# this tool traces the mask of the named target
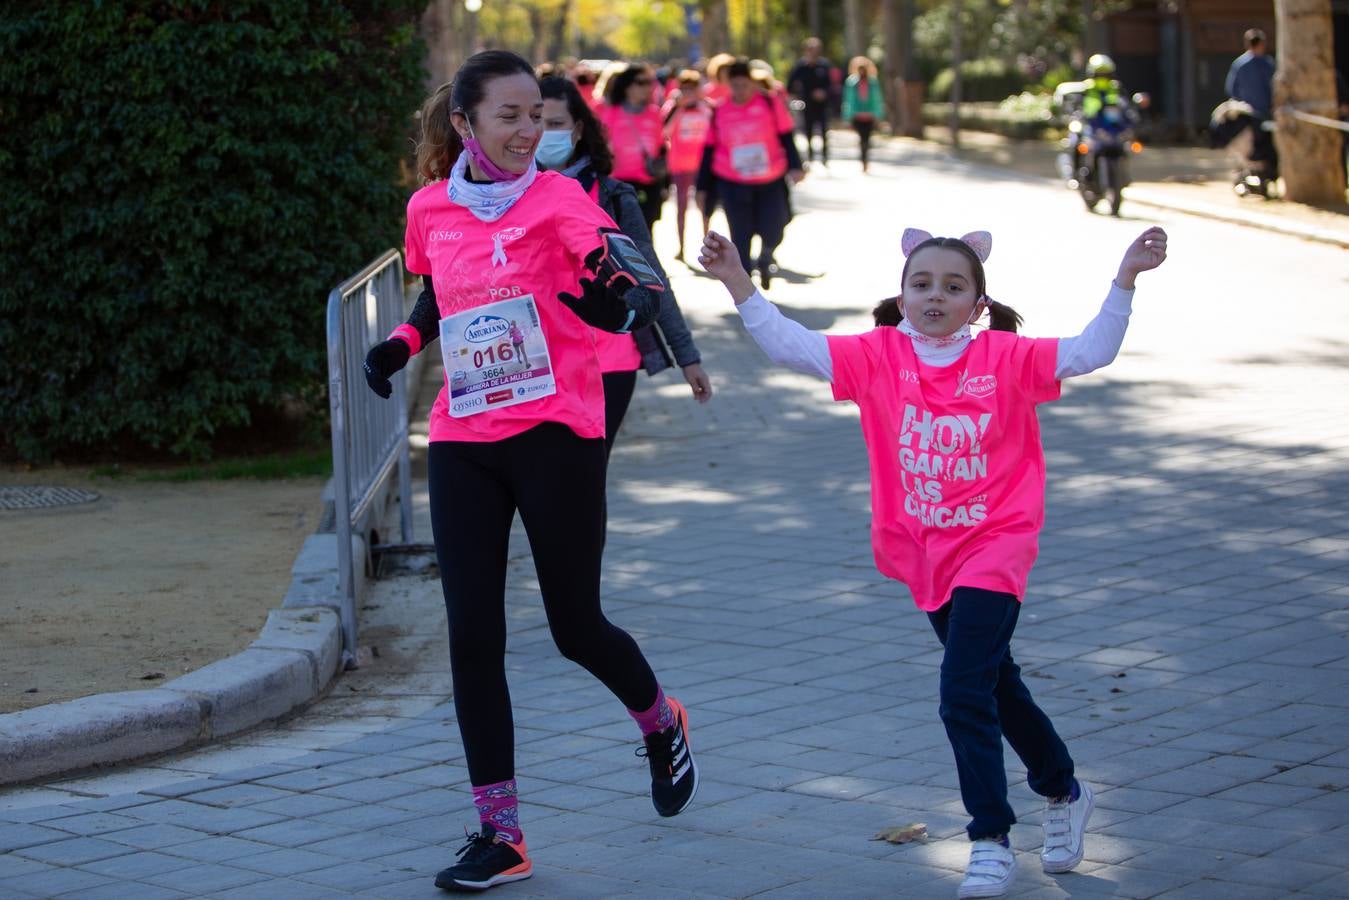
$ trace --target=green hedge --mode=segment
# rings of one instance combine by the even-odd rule
[[[410,117],[423,94],[423,49],[414,27],[425,0],[230,0],[100,0],[44,0],[9,4],[0,21],[0,365],[0,445],[28,460],[146,447],[194,456],[209,455],[213,434],[283,402],[322,403],[325,386],[324,300],[333,285],[387,246],[401,246]]]
[[[1020,93],[1026,85],[1024,75],[1013,66],[1009,66],[1000,59],[990,58],[964,61],[961,65],[962,83],[962,102],[983,102],[1000,101],[1007,96]],[[954,69],[948,66],[936,75],[929,86],[928,99],[933,102],[949,102],[954,76]]]

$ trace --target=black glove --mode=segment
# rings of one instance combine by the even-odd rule
[[[390,398],[392,391],[391,376],[405,367],[410,357],[410,347],[404,340],[392,338],[375,345],[369,350],[364,363],[365,374],[369,388],[382,398]]]
[[[580,278],[581,296],[577,296],[566,292],[559,292],[558,299],[589,325],[611,333],[625,334],[650,324],[657,317],[660,307],[660,296],[647,288],[631,284],[608,288],[591,278]]]

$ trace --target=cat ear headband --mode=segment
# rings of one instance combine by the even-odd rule
[[[981,263],[986,262],[991,252],[992,236],[988,231],[974,231],[966,234],[959,239],[972,249]],[[933,238],[929,232],[918,229],[906,228],[901,237],[901,249],[904,256],[908,257],[920,244]]]

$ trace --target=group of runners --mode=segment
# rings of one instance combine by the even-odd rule
[[[696,400],[708,400],[712,388],[651,244],[649,226],[659,208],[649,193],[665,174],[726,211],[731,235],[705,234],[697,261],[725,285],[750,334],[774,362],[829,379],[836,399],[856,402],[871,462],[873,551],[880,572],[906,585],[945,649],[937,693],[970,822],[971,855],[959,897],[999,896],[1008,889],[1015,866],[1001,742],[1005,737],[1026,765],[1030,787],[1046,799],[1041,865],[1048,872],[1068,872],[1081,861],[1093,796],[1047,717],[1033,702],[1009,646],[1042,524],[1045,470],[1035,410],[1058,395],[1061,382],[1112,362],[1127,328],[1136,276],[1166,259],[1166,234],[1151,227],[1128,246],[1100,311],[1075,338],[1028,339],[1015,333],[1021,317],[987,295],[983,267],[993,241],[985,231],[951,239],[908,229],[899,240],[906,259],[898,295],[875,308],[876,329],[860,335],[825,337],[785,318],[764,296],[786,213],[785,185],[803,172],[787,107],[773,90],[761,90],[745,60],[724,62],[709,83],[681,72],[662,112],[649,66],[630,64],[603,80],[604,104],[586,98],[586,78],[540,77],[528,61],[504,50],[473,55],[422,107],[418,168],[425,182],[407,204],[406,264],[424,283],[411,317],[366,356],[366,380],[382,396],[411,355],[438,345],[447,377],[431,413],[428,456],[430,510],[447,614],[455,709],[480,826],[435,881],[446,890],[481,890],[532,875],[515,778],[512,711],[505,675],[507,542],[517,510],[528,535],[547,619],[558,650],[607,686],[636,724],[657,814],[672,817],[688,808],[699,786],[687,708],[666,691],[633,638],[605,617],[600,603],[607,462],[637,371],[680,366]],[[701,153],[676,149],[684,113],[703,137]],[[750,258],[750,238],[757,233],[767,249]]]

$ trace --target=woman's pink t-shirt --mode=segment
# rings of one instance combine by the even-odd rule
[[[407,271],[432,276],[441,318],[511,297],[533,295],[546,340],[557,391],[550,396],[461,418],[450,417],[447,385],[442,387],[430,415],[430,441],[500,441],[544,422],[560,422],[584,438],[604,436],[604,400],[597,355],[589,327],[556,297],[562,291],[576,295],[585,257],[600,245],[598,230],[617,226],[586,194],[577,181],[555,172],[541,172],[523,195],[498,221],[484,222],[448,197],[446,181],[438,181],[417,191],[408,202],[406,240]]]
[[[642,364],[642,359],[637,347],[635,338],[630,334],[615,334],[592,328],[601,373],[638,371]]]
[[[637,113],[629,112],[621,106],[606,105],[599,110],[599,117],[606,127],[609,143],[614,155],[612,177],[619,180],[648,184],[653,181],[646,170],[645,157],[655,158],[661,154],[664,145],[663,124],[658,105],[651,105]]]
[[[920,610],[933,611],[947,603],[954,587],[972,587],[1024,596],[1029,572],[1038,552],[1038,536],[1044,517],[1045,466],[1035,406],[1058,397],[1061,385],[1055,377],[1058,339],[1031,339],[1000,331],[983,331],[975,337],[962,358],[946,367],[927,366],[918,360],[909,337],[893,327],[880,327],[863,335],[829,337],[835,399],[857,402],[871,467],[873,552],[879,571],[908,585]]]
[[[691,107],[676,106],[666,125],[666,129],[669,146],[669,169],[672,174],[696,173],[700,167],[712,116],[712,108],[703,101]]]
[[[778,135],[791,132],[794,126],[789,112],[781,100],[768,94],[756,93],[747,104],[739,105],[729,99],[717,107],[713,124],[707,141],[715,146],[711,168],[717,177],[741,184],[762,184],[777,180],[787,172],[787,158]]]

